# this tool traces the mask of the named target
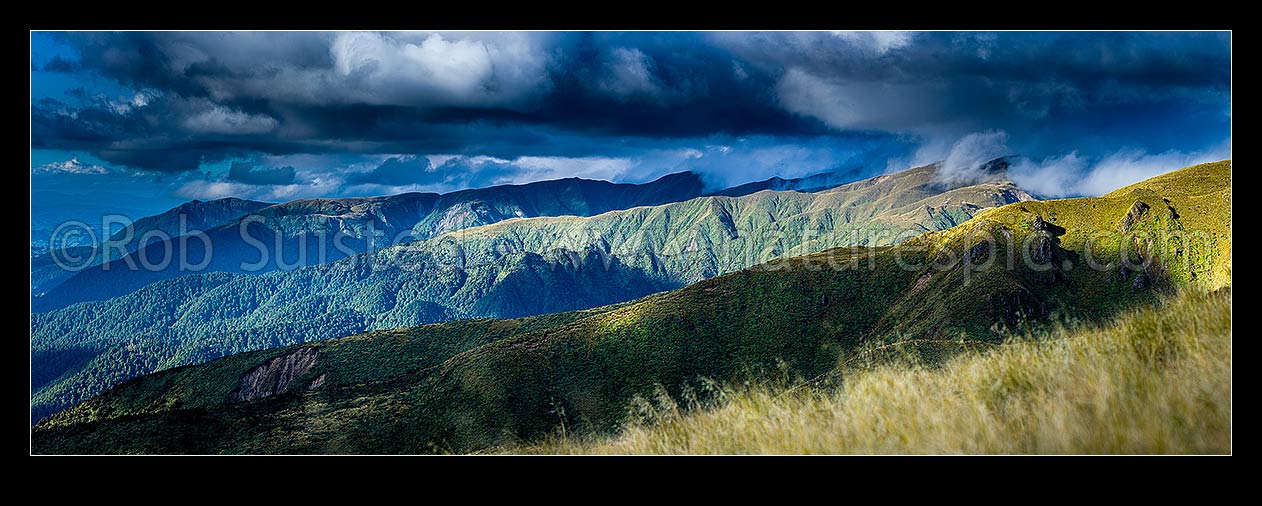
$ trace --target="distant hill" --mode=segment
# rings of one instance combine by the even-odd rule
[[[116,260],[146,244],[159,241],[161,237],[178,237],[182,232],[205,231],[260,210],[273,204],[234,198],[225,198],[208,201],[193,200],[157,215],[139,218],[123,229],[109,237],[105,243],[109,245],[95,244],[74,246],[54,252],[45,251],[31,258],[31,283],[32,295],[40,295],[77,273],[77,270],[68,270],[57,264],[58,258],[63,262],[71,261],[75,267],[97,266],[107,260]],[[160,231],[163,235],[146,235]]]
[[[151,215],[162,210],[152,209],[142,203],[132,202],[143,209],[117,203],[134,201],[134,197],[107,191],[90,193],[91,198],[79,193],[67,193],[60,191],[41,190],[32,188],[30,195],[31,200],[30,217],[31,244],[33,253],[47,251],[52,234],[56,228],[67,221],[81,221],[95,234],[95,241],[101,240],[102,236],[100,228],[103,215],[114,214],[135,217]],[[85,234],[79,237],[64,237],[59,239],[66,240],[66,244],[57,244],[56,247],[86,245],[90,245],[94,240]],[[51,202],[57,202],[57,205],[46,205]]]
[[[513,218],[321,265],[257,275],[203,274],[162,281],[110,300],[80,304],[32,317],[33,410],[38,418],[138,375],[235,353],[383,329],[465,318],[508,318],[588,308],[626,301],[741,269],[776,258],[810,253],[840,246],[893,244],[927,231],[944,229],[966,221],[981,210],[1027,199],[1023,191],[1004,181],[957,188],[944,187],[935,182],[935,166],[927,166],[848,184],[820,193],[763,191],[740,197],[702,197],[666,205],[637,207],[586,217]]]
[[[203,229],[213,248],[210,262],[196,272],[226,272],[255,274],[277,270],[288,270],[333,261],[371,249],[428,238],[451,231],[497,222],[510,218],[571,215],[589,216],[614,210],[686,200],[703,194],[704,185],[695,173],[675,173],[646,184],[624,184],[573,178],[459,191],[447,194],[411,193],[380,197],[299,200],[253,210],[228,222]],[[41,265],[39,275],[42,296],[32,298],[33,311],[43,312],[85,301],[106,299],[126,294],[153,282],[191,273],[175,260],[158,269],[131,269],[129,265],[143,266],[138,257],[144,256],[152,266],[168,255],[173,259],[186,258],[191,265],[198,265],[206,258],[204,242],[197,240],[149,243],[128,258],[115,259],[58,280]],[[166,224],[174,210],[153,219]]]
[[[1186,287],[1214,288],[1231,285],[1230,161],[1181,169],[1097,198],[1018,202],[975,214],[970,221],[890,247],[835,249],[771,262],[623,304],[584,311],[510,320],[463,320],[234,355],[200,365],[176,368],[132,380],[40,423],[33,432],[34,453],[335,453],[464,452],[532,439],[564,429],[570,436],[609,433],[621,426],[633,395],[651,395],[658,384],[676,399],[705,393],[700,378],[728,381],[765,375],[816,377],[855,353],[889,351],[936,357],[972,343],[1001,341],[1011,332],[1056,316],[1093,320],[1157,299],[1159,293]],[[1088,269],[1087,261],[1108,262],[1124,255],[1136,263],[1135,268]],[[143,351],[153,346],[137,333],[130,344]],[[770,191],[762,198],[783,198]]]
[[[783,191],[817,192],[833,188],[853,181],[837,173],[827,172],[800,178],[788,179],[774,177],[761,181],[747,183],[718,191],[711,194],[722,196],[740,196],[764,190]]]

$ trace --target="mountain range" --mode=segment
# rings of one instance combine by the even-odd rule
[[[630,401],[662,387],[674,398],[705,396],[706,384],[772,376],[820,377],[849,360],[879,360],[882,355],[911,354],[933,361],[984,343],[999,343],[1024,329],[1061,319],[1100,319],[1177,289],[1211,290],[1231,285],[1231,168],[1228,160],[1179,170],[1094,198],[1025,202],[1004,182],[948,191],[932,202],[899,200],[912,192],[895,188],[899,173],[816,194],[815,199],[837,199],[816,209],[808,203],[792,216],[763,216],[768,209],[793,208],[800,197],[765,191],[740,199],[740,204],[712,206],[723,197],[708,197],[656,220],[708,213],[714,218],[697,221],[696,234],[711,240],[756,235],[741,226],[796,223],[804,230],[825,222],[839,229],[844,209],[888,202],[883,212],[854,211],[850,216],[880,216],[883,226],[919,217],[930,230],[893,246],[868,245],[804,251],[791,242],[771,241],[786,256],[635,300],[591,309],[509,319],[466,319],[242,353],[196,365],[177,367],[136,378],[41,421],[33,430],[34,453],[383,453],[470,452],[526,441],[560,431],[574,437],[613,433],[626,421]],[[475,241],[485,231],[533,245],[512,221],[465,233]],[[568,220],[536,219],[554,237]],[[117,359],[145,355],[148,344],[137,340],[134,351]],[[656,223],[651,208],[641,217],[618,222]],[[632,210],[588,220],[594,223],[636,213]],[[649,257],[626,265],[659,265]],[[402,246],[376,253],[403,254]],[[548,298],[533,290],[522,296]]]
[[[32,295],[37,296],[75,275],[79,270],[64,268],[60,263],[85,268],[99,265],[107,261],[117,260],[135,251],[144,245],[180,236],[189,232],[211,229],[260,210],[273,204],[234,198],[225,198],[209,201],[194,200],[157,215],[139,218],[100,243],[71,246],[54,251],[46,249],[31,259],[31,275]]]
[[[188,275],[149,283],[135,291],[105,300],[82,303],[32,316],[32,412],[36,420],[136,376],[240,352],[277,347],[374,330],[469,318],[511,318],[588,308],[623,302],[783,257],[806,254],[840,246],[891,245],[924,232],[950,228],[989,208],[1030,198],[998,172],[994,181],[963,187],[945,186],[936,180],[936,164],[855,182],[817,193],[766,190],[741,196],[705,196],[661,205],[632,207],[587,217],[571,216],[502,219],[507,213],[463,213],[445,205],[442,217],[411,225],[407,230],[455,230],[322,264],[256,275],[221,273]],[[355,209],[355,220],[327,212],[330,201],[304,201],[267,207],[256,214],[269,216],[269,229],[283,231],[298,223],[303,235],[318,227],[340,227],[370,219],[402,229],[416,213],[403,211],[402,201],[385,198]],[[634,199],[618,203],[593,197],[564,199],[569,202],[602,201],[605,206],[666,198],[663,191],[637,189]],[[590,187],[585,180],[565,180],[550,186],[562,194]],[[517,207],[523,214],[557,210],[558,198],[548,198],[548,206]],[[497,223],[465,228],[474,215]],[[289,208],[308,209],[315,204],[326,212],[316,213],[293,213]],[[593,212],[593,207],[569,208],[573,212]],[[523,187],[511,187],[507,194],[520,195]]]
[[[826,172],[799,178],[787,179],[776,176],[765,180],[747,183],[720,190],[712,193],[713,195],[728,196],[740,196],[764,190],[785,191],[814,192],[821,191],[852,182],[853,178],[849,178],[836,172]]]
[[[519,185],[505,185],[447,193],[409,193],[380,197],[307,199],[256,208],[224,220],[216,220],[221,214],[193,220],[207,225],[199,229],[213,247],[207,262],[205,241],[174,238],[147,244],[132,254],[72,273],[58,284],[44,282],[31,303],[34,311],[42,312],[85,301],[106,299],[129,293],[152,282],[196,272],[258,273],[300,268],[399,243],[423,239],[464,228],[497,222],[508,218],[567,215],[588,216],[613,210],[685,200],[704,194],[704,185],[696,173],[675,173],[644,184],[627,184],[572,178]],[[143,268],[141,256],[154,265],[169,256],[173,261],[155,268]],[[183,258],[198,269],[193,270],[175,260]],[[161,216],[182,212],[175,208]]]

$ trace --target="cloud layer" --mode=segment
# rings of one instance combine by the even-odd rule
[[[291,166],[266,168],[257,166],[251,162],[233,162],[230,166],[227,176],[228,180],[254,185],[288,185],[295,183],[296,169]]]
[[[1230,139],[1223,143],[1201,150],[1189,152],[1174,150],[1157,153],[1152,153],[1139,149],[1127,148],[1096,158],[1085,156],[1076,151],[1060,156],[1036,161],[1027,159],[1021,160],[1009,169],[1010,178],[1024,188],[1040,196],[1054,198],[1086,195],[1093,196],[1105,194],[1122,187],[1156,176],[1174,169],[1202,163],[1231,159]]]
[[[101,169],[166,174],[180,196],[237,192],[274,198],[417,189],[443,190],[570,176],[642,181],[676,170],[698,170],[717,186],[838,169],[858,176],[945,159],[945,179],[968,179],[981,158],[1017,153],[1037,162],[1019,172],[1031,190],[1047,195],[1093,194],[1168,164],[1230,154],[1230,35],[1224,33],[818,32],[616,33],[90,32],[32,35],[32,149],[60,154],[63,165],[90,155]],[[32,165],[33,173],[57,174],[56,168]]]

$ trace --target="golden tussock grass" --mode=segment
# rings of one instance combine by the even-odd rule
[[[650,454],[1092,454],[1230,453],[1231,449],[1231,294],[1227,289],[1216,293],[1187,293],[1167,299],[1157,307],[1134,310],[1102,325],[1061,327],[990,351],[961,354],[936,367],[887,365],[848,374],[842,386],[832,390],[753,387],[725,391],[715,407],[682,413],[669,401],[658,401],[653,423],[633,425],[611,439],[578,441],[557,437],[513,451],[535,453]]]

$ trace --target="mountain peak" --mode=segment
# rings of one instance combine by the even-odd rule
[[[249,207],[253,208],[271,205],[270,203],[253,201],[242,199],[235,197],[225,197],[217,199],[207,200],[194,199],[179,205],[174,208],[168,210],[164,213],[183,213],[207,211],[213,209],[229,207]]]
[[[1019,158],[1019,155],[1010,155],[991,160],[982,164],[979,168],[982,172],[993,174],[1006,176],[1006,171],[1012,164],[1012,162]]]
[[[986,160],[977,158],[961,160],[951,157],[927,166],[934,170],[933,180],[939,183],[954,187],[961,187],[984,183],[1008,180],[1007,171],[1017,160],[1022,158],[1018,155],[1006,155],[1001,157]]]
[[[684,171],[676,172],[664,175],[650,182],[649,184],[656,183],[675,182],[687,180],[688,181],[701,181],[701,176],[694,171]]]
[[[751,194],[762,190],[783,191],[795,191],[807,193],[811,193],[828,190],[854,181],[839,172],[826,171],[799,178],[788,179],[778,176],[774,176],[764,180],[747,183],[740,185],[723,189],[712,193],[713,195],[728,196],[733,197]]]

